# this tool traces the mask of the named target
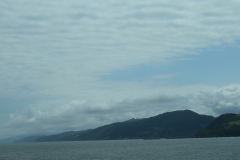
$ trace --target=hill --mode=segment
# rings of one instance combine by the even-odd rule
[[[240,114],[236,114],[228,113],[229,114],[224,114],[220,116],[217,118],[204,129],[200,131],[196,134],[196,137],[233,137],[240,136]]]
[[[37,142],[52,141],[69,141],[92,140],[108,140],[131,139],[139,139],[172,138],[189,138],[195,135],[196,132],[204,128],[211,122],[215,119],[211,116],[201,115],[189,110],[185,110],[183,111],[176,111],[164,113],[153,117],[142,119],[133,119],[129,121],[115,123],[107,125],[90,130],[74,132],[67,132],[55,135],[41,137],[36,140]]]

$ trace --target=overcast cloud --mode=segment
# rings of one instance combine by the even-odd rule
[[[195,1],[191,0],[179,1],[151,0],[146,1],[126,0],[87,1],[63,0],[41,1],[23,0],[19,1],[13,0],[1,0],[0,5],[0,96],[1,106],[0,110],[2,117],[8,117],[0,124],[4,129],[0,134],[0,138],[6,136],[10,133],[18,134],[37,133],[55,133],[70,130],[79,130],[91,128],[110,123],[129,119],[153,116],[159,113],[180,109],[190,109],[203,114],[217,115],[228,112],[240,113],[240,103],[239,98],[240,94],[239,79],[235,77],[230,77],[230,81],[221,86],[203,82],[199,83],[179,85],[174,83],[179,77],[187,75],[186,79],[200,74],[203,78],[205,73],[196,73],[189,75],[187,73],[173,72],[166,70],[149,76],[143,69],[141,74],[148,78],[133,80],[127,79],[123,81],[119,79],[113,81],[102,78],[106,75],[113,76],[123,71],[132,70],[144,65],[155,66],[159,68],[166,68],[181,61],[186,62],[200,57],[207,48],[212,50],[223,46],[238,47],[240,35],[240,1],[234,0],[225,1],[213,0]],[[212,73],[212,77],[232,72],[238,74],[235,70],[228,70],[231,64],[227,63],[226,70]],[[17,100],[26,105],[8,105]],[[211,66],[198,65],[197,69],[205,67],[206,71],[215,65]],[[228,52],[214,54],[221,54],[227,57]],[[240,58],[237,54],[233,59]],[[215,81],[222,81],[217,77]]]
[[[13,132],[21,130],[21,134],[34,133],[40,133],[46,131],[43,133],[57,133],[63,130],[81,130],[98,127],[99,126],[115,122],[124,121],[133,118],[145,118],[157,115],[158,114],[171,111],[189,109],[201,114],[217,116],[224,113],[240,113],[240,85],[231,85],[209,92],[205,92],[198,95],[187,95],[183,96],[177,95],[162,95],[136,99],[126,99],[121,101],[101,102],[78,101],[78,100],[73,101],[68,104],[59,107],[51,108],[51,110],[43,110],[33,107],[27,107],[22,112],[10,114],[11,120],[5,127],[9,131]]]

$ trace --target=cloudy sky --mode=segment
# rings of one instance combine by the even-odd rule
[[[199,113],[217,116],[226,112],[240,113],[240,60],[240,0],[204,0],[200,1],[190,0],[179,1],[155,0],[142,1],[134,0],[107,0],[103,1],[95,0],[54,0],[48,1],[18,0],[1,0],[0,5],[0,134],[0,138],[22,134],[33,134],[38,133],[49,134],[72,130],[83,130],[114,122],[127,120],[131,118],[141,118],[153,116],[168,111],[190,109]]]

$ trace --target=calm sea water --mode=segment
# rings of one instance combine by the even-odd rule
[[[172,139],[150,140],[136,140],[102,141],[91,141],[69,142],[45,143],[36,143],[14,144],[0,144],[0,160],[129,160],[127,159],[134,160],[240,160],[240,138],[209,138],[207,139]]]

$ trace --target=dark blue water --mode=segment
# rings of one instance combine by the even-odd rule
[[[132,140],[110,141],[91,141],[69,142],[45,143],[11,144],[0,144],[0,160],[124,160],[128,159],[133,160],[240,160],[240,138],[210,138],[208,139],[172,139],[150,140]]]

